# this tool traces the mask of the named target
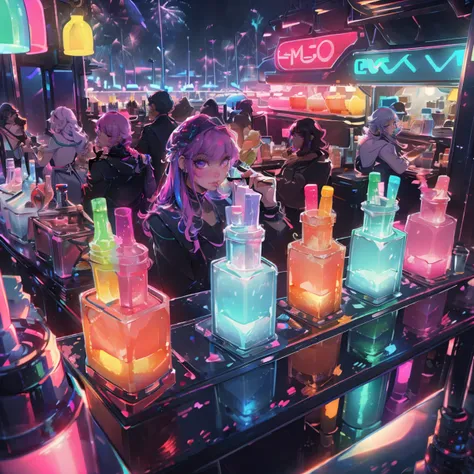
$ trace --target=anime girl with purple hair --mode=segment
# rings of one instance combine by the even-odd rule
[[[397,140],[397,134],[401,131],[398,127],[398,117],[393,109],[386,107],[379,107],[369,118],[368,126],[364,129],[365,135],[359,140],[359,153],[356,159],[356,169],[363,174],[368,174],[373,171],[381,172],[381,177],[383,182],[387,183],[390,174],[401,175],[409,167],[409,162],[403,154],[403,147]]]
[[[209,262],[225,256],[224,237],[223,231],[226,225],[225,208],[231,204],[231,191],[225,194],[222,190],[231,166],[238,160],[239,152],[232,133],[226,126],[219,125],[204,114],[186,119],[171,135],[167,145],[167,161],[168,165],[165,181],[151,210],[144,223],[145,232],[153,238],[156,266],[158,270],[158,284],[171,298],[209,289]],[[285,231],[287,227],[276,199],[275,181],[251,171],[250,185],[262,195],[262,222],[267,231],[266,242],[270,242],[275,235]]]

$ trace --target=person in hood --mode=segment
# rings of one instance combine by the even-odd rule
[[[156,183],[154,178],[149,155],[141,155],[135,150],[130,147],[132,136],[130,123],[124,116],[117,112],[108,112],[99,119],[96,125],[97,138],[96,145],[99,149],[96,153],[96,158],[89,161],[89,172],[87,176],[87,183],[84,188],[84,208],[92,217],[91,206],[91,200],[95,198],[104,197],[107,202],[109,221],[115,233],[115,225],[114,210],[119,207],[127,207],[132,209],[135,224],[136,236],[140,233],[141,225],[138,218],[139,213],[145,213],[148,208],[148,201],[156,190]],[[154,183],[151,190],[149,182]]]
[[[291,155],[283,166],[277,180],[277,196],[285,208],[286,217],[293,227],[295,232],[299,234],[301,230],[300,215],[305,207],[304,187],[308,184],[317,184],[320,193],[323,186],[327,184],[332,171],[332,165],[328,155],[328,146],[324,139],[326,132],[317,122],[310,118],[305,118],[296,121],[290,128],[290,136],[295,153]]]
[[[190,117],[194,115],[195,109],[191,105],[187,97],[183,97],[175,106],[171,114],[174,120],[179,124],[183,122]]]
[[[156,181],[158,184],[165,171],[165,165],[164,161],[166,153],[166,144],[169,137],[178,124],[169,114],[173,108],[174,103],[167,91],[158,91],[148,98],[149,108],[149,118],[152,122],[144,127],[137,146],[137,151],[143,154],[147,154],[151,156]]]
[[[224,123],[222,116],[219,111],[219,108],[217,103],[213,98],[209,99],[205,102],[200,110],[200,114],[203,114],[209,116],[215,123],[219,125],[223,125]]]
[[[397,114],[393,109],[386,107],[380,107],[369,118],[368,126],[364,130],[364,135],[359,141],[359,149],[355,164],[356,170],[367,176],[372,170],[381,173],[381,180],[387,185],[388,179],[391,174],[400,175],[406,171],[410,163],[403,152],[403,146],[398,142],[396,137],[400,131]]]

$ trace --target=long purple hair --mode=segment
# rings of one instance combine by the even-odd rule
[[[198,233],[202,226],[202,211],[201,202],[194,184],[194,174],[193,157],[203,154],[211,161],[219,160],[227,156],[231,161],[231,166],[239,158],[239,152],[234,135],[227,127],[218,125],[206,115],[203,114],[189,118],[177,127],[168,140],[166,160],[168,164],[166,178],[154,204],[147,217],[153,214],[159,214],[160,209],[175,207],[179,213],[179,230],[184,233],[187,241],[195,241]],[[223,197],[206,191],[204,198],[212,202],[212,198]],[[179,167],[179,159],[182,155],[185,159],[184,170]],[[145,232],[149,233],[149,230],[145,219]],[[189,182],[187,186],[187,177]]]

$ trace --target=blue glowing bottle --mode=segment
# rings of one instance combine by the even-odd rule
[[[394,176],[390,176],[386,198],[380,190],[380,173],[370,173],[367,200],[362,205],[364,216],[363,227],[353,230],[352,234],[346,283],[346,287],[355,290],[357,296],[374,304],[379,304],[394,298],[399,292],[402,274],[402,268],[407,234],[393,227],[395,214],[398,210],[396,198],[401,178]]]
[[[251,190],[246,186],[238,186],[234,196],[234,205],[226,209],[227,226],[224,232],[226,243],[226,257],[212,262],[211,270],[212,330],[214,335],[228,342],[240,351],[249,351],[274,339],[276,327],[276,292],[277,270],[276,266],[261,256],[265,231],[259,224],[260,195]]]

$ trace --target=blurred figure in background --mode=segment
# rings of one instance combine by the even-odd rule
[[[206,101],[201,108],[200,113],[200,114],[204,114],[210,117],[215,123],[219,125],[223,125],[224,123],[222,116],[219,112],[219,108],[217,102],[213,99],[211,98]]]
[[[38,151],[38,158],[37,162],[39,167],[46,167],[44,175],[51,174],[51,183],[54,190],[57,184],[68,184],[68,199],[75,204],[81,204],[82,200],[82,187],[86,181],[86,173],[83,167],[76,166],[76,160],[79,155],[82,155],[81,161],[85,159],[87,154],[90,154],[89,142],[87,135],[78,124],[77,118],[72,110],[66,107],[59,107],[51,112],[51,116],[49,120],[52,136],[46,146],[41,146]]]
[[[283,166],[280,174],[277,178],[277,196],[285,208],[286,216],[297,233],[301,232],[300,214],[305,207],[304,187],[308,184],[317,184],[320,193],[323,186],[327,184],[331,173],[331,162],[329,158],[328,145],[324,140],[325,132],[314,119],[307,118],[296,121],[290,128],[290,135],[292,142],[292,147],[295,153],[291,155]]]
[[[141,226],[138,219],[138,214],[147,212],[149,201],[153,196],[157,187],[150,161],[150,155],[141,155],[135,150],[130,147],[131,141],[131,131],[130,124],[124,116],[117,112],[107,112],[97,122],[97,132],[96,145],[99,149],[96,158],[89,161],[89,172],[87,176],[87,183],[84,189],[84,208],[92,217],[90,201],[95,198],[104,197],[107,201],[109,220],[115,232],[115,225],[114,210],[119,207],[127,207],[132,209],[134,220],[136,235],[141,235]]]
[[[173,107],[173,102],[167,91],[159,91],[148,98],[150,124],[144,126],[142,133],[137,146],[137,151],[140,153],[150,155],[156,181],[158,184],[165,171],[165,158],[166,144],[170,135],[177,126],[177,123],[169,115]]]
[[[188,118],[194,115],[195,109],[191,105],[187,97],[183,97],[175,106],[171,114],[174,120],[179,124],[183,122]]]
[[[397,114],[393,109],[386,107],[379,107],[369,118],[368,125],[364,130],[364,136],[359,139],[359,148],[355,163],[356,170],[367,176],[372,170],[381,173],[381,180],[387,185],[390,174],[400,175],[407,170],[409,163],[403,152],[403,147],[396,138],[401,129],[398,126],[398,118]]]

